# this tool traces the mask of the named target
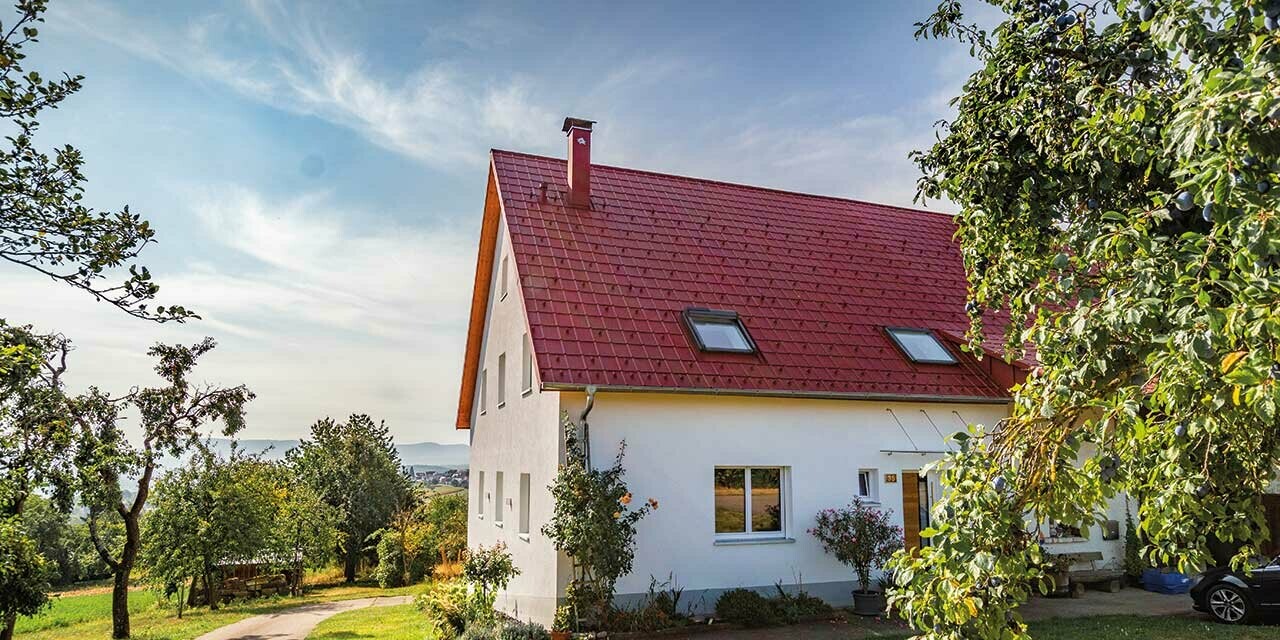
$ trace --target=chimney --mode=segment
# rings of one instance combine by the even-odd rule
[[[562,129],[568,136],[568,201],[570,206],[590,208],[590,150],[592,126],[596,121],[566,117]]]

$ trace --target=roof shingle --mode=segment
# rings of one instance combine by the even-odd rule
[[[598,165],[593,166],[591,209],[564,206],[565,160],[494,150],[491,161],[509,231],[541,381],[552,388],[586,385],[755,393],[953,399],[1002,401],[1008,390],[986,373],[986,365],[959,351],[952,337],[966,331],[966,282],[950,216],[903,208]],[[690,306],[736,311],[759,348],[759,355],[701,352],[681,322],[681,312]],[[892,326],[932,329],[959,360],[959,365],[916,364],[906,359],[883,329]]]

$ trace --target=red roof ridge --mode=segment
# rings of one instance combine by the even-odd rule
[[[912,213],[925,214],[954,218],[954,214],[944,212],[869,201],[850,198],[783,189],[687,175],[593,163],[593,167],[634,174],[649,175],[701,183],[719,185],[764,192],[872,206]],[[491,148],[489,152],[559,162],[565,162],[562,158],[496,148]]]

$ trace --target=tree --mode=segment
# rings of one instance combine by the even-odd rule
[[[440,564],[461,561],[466,550],[467,538],[467,495],[465,490],[442,495],[434,495],[428,498],[426,503],[422,508],[422,516],[430,529],[430,538],[435,544],[435,550],[439,555]]]
[[[1015,391],[1011,416],[1000,424],[961,435],[965,450],[944,461],[942,477],[949,487],[936,509],[931,545],[896,560],[898,589],[891,602],[927,639],[1026,638],[1026,627],[1012,609],[1027,596],[1026,585],[1043,577],[1043,559],[1025,520],[1083,525],[1096,520],[1102,503],[1121,492],[1142,496],[1137,515],[1146,560],[1190,569],[1219,560],[1242,563],[1268,534],[1259,498],[1280,461],[1280,431],[1276,430],[1280,369],[1280,222],[1276,173],[1280,170],[1280,4],[1273,0],[1041,3],[1009,0],[994,2],[1005,14],[992,33],[965,22],[958,0],[946,0],[918,29],[917,36],[957,38],[983,65],[968,80],[938,143],[914,157],[924,173],[919,190],[924,198],[946,197],[960,206],[957,235],[970,285],[971,349],[981,354],[985,324],[1003,332],[1005,358],[1032,349],[1038,365]]]
[[[50,582],[59,585],[69,584],[78,580],[80,571],[74,551],[74,532],[68,514],[55,506],[52,502],[43,496],[36,495],[29,498],[21,516],[24,529],[34,542],[39,553],[49,564],[48,570]]]
[[[408,482],[401,472],[399,457],[385,424],[374,422],[368,415],[354,414],[343,424],[326,417],[311,426],[311,440],[303,440],[298,447],[289,452],[289,459],[300,475],[326,502],[344,514],[341,529],[343,535],[339,550],[343,559],[346,582],[354,582],[363,543],[370,534],[386,525],[401,498],[408,490]]]
[[[375,571],[381,587],[411,585],[430,570],[430,562],[424,567],[418,562],[423,552],[434,545],[433,530],[429,522],[423,517],[426,497],[421,489],[410,488],[402,497],[402,501],[391,515],[386,526],[370,535],[370,539],[375,541],[379,565]]]
[[[147,221],[125,207],[119,212],[98,212],[83,205],[83,156],[69,144],[57,149],[51,157],[35,148],[35,135],[39,128],[38,117],[43,110],[55,108],[81,88],[82,76],[63,75],[61,79],[47,80],[37,72],[24,70],[24,46],[36,41],[48,0],[17,0],[17,16],[6,29],[0,24],[0,118],[7,120],[6,146],[0,148],[0,260],[24,266],[84,291],[136,317],[162,322],[197,317],[181,306],[147,308],[159,290],[147,269],[130,264],[155,237]],[[119,284],[107,286],[102,283],[109,270],[129,265],[129,277]]]
[[[88,525],[96,550],[113,575],[112,638],[129,638],[128,585],[140,548],[142,536],[140,520],[149,496],[157,461],[163,455],[178,457],[198,444],[203,436],[201,429],[207,422],[222,422],[222,433],[230,437],[244,427],[244,407],[254,396],[244,385],[228,388],[192,384],[188,378],[198,359],[214,348],[214,340],[207,338],[192,346],[158,344],[147,352],[158,360],[155,370],[167,386],[137,390],[121,398],[111,398],[94,387],[74,401],[78,443],[76,461],[81,499],[88,508]],[[96,528],[105,511],[114,511],[124,524],[124,543],[118,551],[108,547]],[[141,440],[137,447],[129,442],[122,428],[122,410],[125,405],[138,412]],[[125,500],[120,478],[136,474],[136,493],[131,500]]]
[[[325,566],[332,558],[333,550],[342,544],[342,536],[339,530],[343,513],[324,501],[314,488],[299,479],[291,464],[276,465],[275,493],[277,500],[274,531],[271,539],[275,557],[288,560],[291,573],[290,591],[294,596],[302,593],[302,579],[305,569]]]
[[[67,417],[68,404],[61,381],[69,348],[68,342],[59,336],[38,336],[28,327],[11,327],[0,318],[0,518],[8,523],[0,544],[16,545],[9,549],[0,549],[0,553],[18,559],[25,558],[29,548],[35,548],[34,541],[25,538],[22,516],[27,503],[38,489],[49,487],[57,508],[64,511],[70,506],[69,452],[72,434]],[[0,640],[10,640],[18,615],[29,615],[33,603],[43,604],[47,598],[34,596],[0,602],[0,617],[3,621]],[[34,572],[36,564],[19,563],[7,574],[8,588],[17,593],[33,589],[32,594],[46,587],[48,576],[16,571],[19,566]],[[31,581],[25,587],[18,584],[22,579]]]
[[[204,588],[205,600],[211,609],[217,610],[219,599],[218,586],[222,583],[221,566],[228,561],[254,558],[269,551],[277,507],[272,465],[233,448],[229,457],[224,459],[202,445],[184,466],[166,473],[156,484],[154,497],[143,521],[142,535],[147,541],[141,555],[141,563],[152,583],[166,594],[177,594],[178,616],[182,615],[183,591],[189,581],[194,590],[197,576]]]

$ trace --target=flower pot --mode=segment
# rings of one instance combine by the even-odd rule
[[[880,616],[884,614],[887,602],[884,593],[876,591],[864,591],[856,590],[852,592],[854,604],[854,613],[858,615],[869,616]]]
[[[571,632],[567,631],[551,631],[550,634],[551,640],[569,640],[571,637]]]

